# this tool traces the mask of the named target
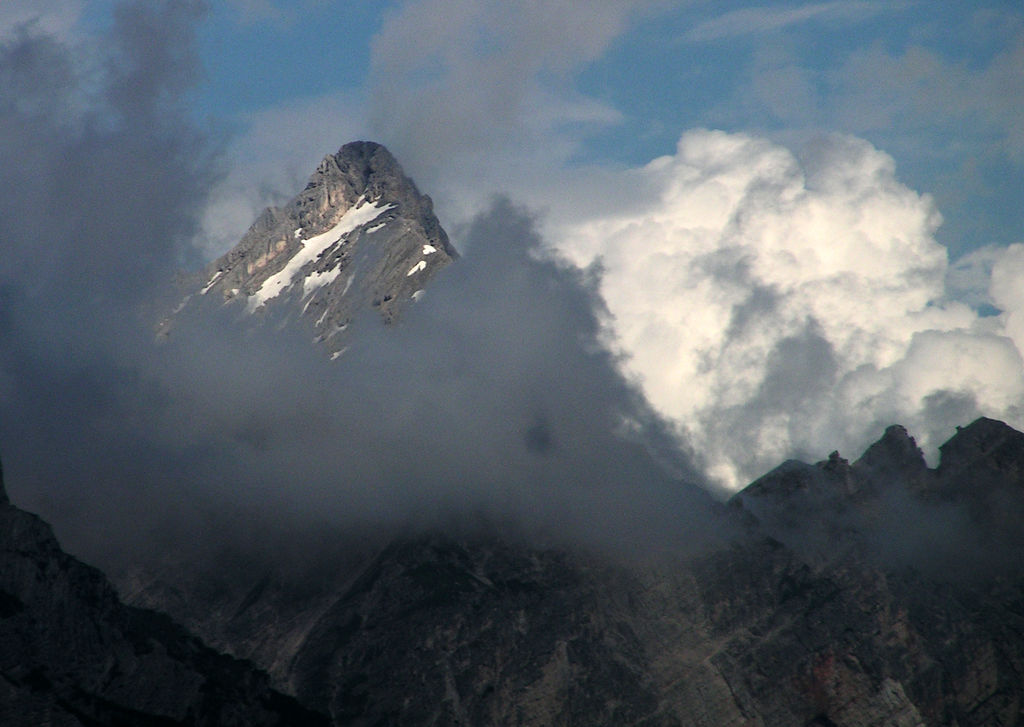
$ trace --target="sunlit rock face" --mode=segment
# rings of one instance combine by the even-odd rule
[[[332,354],[344,348],[347,329],[358,316],[374,310],[389,324],[421,295],[430,279],[458,256],[434,214],[431,199],[420,193],[387,149],[377,143],[361,141],[344,145],[337,154],[325,156],[304,189],[285,206],[265,209],[234,249],[208,265],[201,280],[196,279],[183,307],[210,298],[239,306],[248,314],[258,318],[270,313],[280,318],[301,318]],[[161,328],[168,332],[173,321],[167,321]]]

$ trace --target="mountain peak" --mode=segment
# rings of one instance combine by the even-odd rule
[[[326,156],[324,161],[332,159],[340,166],[362,167],[368,174],[376,170],[388,170],[398,166],[397,161],[386,147],[376,142],[363,140],[345,143],[336,154]]]
[[[375,142],[359,141],[346,144],[336,153],[325,156],[309,179],[305,189],[309,190],[321,186],[342,186],[357,197],[362,195],[372,200],[387,196],[419,196],[415,186],[405,174],[395,158],[385,147]]]
[[[941,459],[941,467],[963,466],[980,457],[1002,449],[1010,450],[1017,449],[1024,455],[1024,434],[1015,430],[1004,422],[981,416],[966,427],[958,427],[955,435],[940,447]]]
[[[987,513],[984,518],[1011,519],[1024,514],[1024,488],[1021,483],[1024,472],[1024,434],[997,420],[981,417],[965,427],[958,427],[956,434],[940,447],[940,462],[936,472],[937,479],[936,494],[942,498],[968,502],[979,513]]]
[[[434,213],[431,197],[421,194],[390,152],[382,145],[367,140],[346,144],[335,154],[326,155],[303,188],[286,206],[265,209],[234,249],[211,263],[189,297],[218,298],[225,304],[244,302],[248,314],[260,314],[274,310],[306,320],[315,340],[325,345],[334,357],[345,348],[346,330],[357,316],[375,310],[387,324],[395,320],[403,308],[418,299],[430,279],[458,256]],[[169,322],[162,326],[164,334],[169,328]]]
[[[882,437],[870,446],[853,465],[853,472],[870,487],[877,489],[884,489],[895,482],[902,482],[912,489],[919,489],[923,484],[928,474],[928,468],[921,450],[914,439],[901,424],[887,427]]]

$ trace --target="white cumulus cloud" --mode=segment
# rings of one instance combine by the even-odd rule
[[[1000,317],[1005,327],[1006,334],[1013,340],[1018,350],[1024,351],[1024,244],[1019,243],[1008,246],[999,256],[993,266],[990,288],[990,294],[995,306],[1004,311]]]
[[[698,130],[684,133],[674,154],[622,174],[622,185],[633,190],[628,206],[610,195],[600,215],[550,228],[560,250],[580,266],[600,261],[604,269],[601,291],[609,309],[608,334],[625,355],[625,371],[637,380],[652,403],[684,431],[712,475],[728,487],[740,486],[788,456],[816,457],[838,446],[846,455],[856,455],[890,423],[901,422],[915,432],[928,453],[966,419],[982,413],[1022,425],[1024,371],[1020,351],[1024,346],[1024,245],[995,252],[990,297],[1003,314],[985,318],[946,295],[947,255],[933,235],[942,220],[931,199],[899,183],[892,158],[862,140],[841,136],[827,137],[797,156],[785,147],[748,135]],[[648,201],[638,204],[636,190],[642,190]]]

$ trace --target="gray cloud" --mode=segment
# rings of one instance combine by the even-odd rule
[[[76,55],[50,37],[23,32],[0,47],[0,82],[3,86],[0,143],[5,161],[0,177],[8,194],[4,194],[5,279],[26,283],[24,289],[41,313],[71,301],[73,310],[82,310],[98,297],[135,301],[165,275],[168,264],[177,261],[194,226],[194,209],[204,195],[211,172],[203,136],[186,122],[181,93],[194,69],[189,59],[191,30],[201,10],[193,3],[126,5],[116,13],[110,37]],[[99,70],[92,61],[100,49],[106,54]]]
[[[6,40],[10,37],[26,30],[44,33],[51,36],[67,39],[73,35],[73,30],[81,15],[83,8],[83,0],[9,0],[0,5],[0,39]]]
[[[280,546],[339,523],[374,531],[464,520],[513,518],[537,537],[561,537],[628,548],[701,543],[714,536],[710,502],[686,453],[637,387],[694,434],[705,462],[725,464],[733,485],[792,454],[868,442],[865,432],[909,414],[917,425],[947,426],[1021,397],[1002,386],[1021,363],[1009,338],[952,330],[975,322],[972,313],[928,307],[941,293],[945,266],[931,237],[933,206],[894,181],[891,160],[857,140],[833,140],[802,168],[789,152],[763,140],[698,131],[685,136],[677,155],[619,175],[632,200],[604,206],[625,216],[603,230],[599,221],[575,235],[583,265],[602,254],[609,269],[577,269],[550,258],[529,214],[501,200],[452,234],[465,253],[393,329],[363,319],[355,344],[333,364],[298,330],[247,330],[234,308],[214,307],[159,349],[152,344],[161,287],[195,255],[190,246],[216,175],[216,145],[193,126],[183,102],[195,63],[194,32],[202,7],[167,2],[126,4],[84,61],[58,39],[25,28],[0,47],[0,144],[2,148],[0,219],[6,261],[0,272],[0,444],[14,501],[45,513],[71,548],[110,563],[123,550],[231,538]],[[591,40],[519,70],[561,72],[595,53],[613,36],[624,11],[609,4]],[[439,147],[409,126],[394,135],[423,165],[458,141],[459,128],[447,129]],[[603,347],[601,291],[634,358],[628,365]],[[980,378],[960,384],[932,365],[956,354],[968,374],[985,361]],[[903,236],[869,229],[862,240],[845,237],[857,220],[884,220]],[[1016,257],[994,262],[1006,281],[992,299],[1012,298]],[[487,128],[496,106],[474,120],[487,136],[475,150],[492,152],[502,127]],[[874,238],[905,240],[905,248],[863,253]],[[462,87],[454,74],[441,84],[448,94],[475,87],[487,74]],[[806,234],[781,213],[796,210],[811,220]],[[870,364],[896,333],[893,359]],[[864,265],[865,283],[850,289],[848,271]],[[835,257],[830,268],[808,264],[822,249]],[[839,376],[849,387],[833,396],[829,385]],[[820,228],[830,230],[831,247],[820,247]],[[620,371],[644,374],[635,387]],[[931,319],[907,322],[921,308]],[[468,55],[453,66],[471,71]]]
[[[711,499],[694,485],[701,480],[641,395],[620,376],[615,359],[600,345],[593,281],[577,270],[537,256],[541,243],[524,212],[501,200],[456,237],[471,251],[437,281],[395,327],[384,329],[372,318],[360,321],[351,345],[337,362],[326,361],[303,333],[237,334],[237,312],[224,311],[226,330],[197,323],[198,341],[186,332],[161,351],[161,380],[171,395],[155,429],[165,434],[169,446],[191,446],[204,451],[199,479],[214,477],[207,487],[231,501],[246,487],[258,499],[279,504],[279,509],[355,523],[439,522],[453,515],[473,513],[518,521],[533,532],[632,548],[649,541],[662,545],[699,541],[711,534],[701,526]]]
[[[190,258],[189,245],[214,176],[215,144],[194,128],[181,100],[194,65],[194,33],[202,8],[170,2],[129,4],[117,11],[112,31],[89,50],[103,62],[85,66],[58,40],[28,32],[2,46],[0,66],[5,87],[28,90],[2,109],[5,190],[0,216],[8,258],[0,276],[0,444],[12,498],[52,519],[67,547],[107,564],[128,553],[231,538],[293,543],[301,530],[339,525],[380,529],[482,518],[515,520],[533,534],[630,548],[704,541],[710,504],[684,454],[599,342],[594,276],[544,257],[530,215],[501,200],[454,237],[468,252],[393,329],[363,319],[353,346],[333,364],[300,332],[269,324],[254,333],[239,323],[240,310],[214,306],[159,348],[152,342],[162,286]]]
[[[462,234],[472,252],[444,274],[394,328],[384,329],[374,317],[359,321],[353,343],[338,362],[329,362],[306,334],[269,323],[257,332],[245,330],[241,311],[217,306],[200,312],[162,347],[147,346],[145,330],[125,327],[137,350],[99,351],[90,363],[62,366],[9,350],[6,371],[16,379],[18,393],[5,414],[7,440],[18,443],[11,479],[34,492],[75,548],[107,562],[126,546],[138,550],[157,528],[173,531],[177,542],[206,537],[189,523],[206,523],[209,510],[221,512],[218,532],[232,532],[231,518],[264,530],[274,520],[358,528],[422,527],[477,518],[518,523],[535,537],[626,549],[702,544],[710,539],[711,498],[695,485],[701,480],[657,417],[618,372],[615,360],[599,343],[593,283],[581,272],[535,257],[539,242],[525,213],[501,201]],[[16,409],[35,407],[27,421]]]
[[[132,454],[151,395],[139,372],[134,355],[150,343],[146,324],[172,271],[186,256],[196,211],[211,175],[203,136],[187,123],[177,100],[188,69],[156,68],[150,56],[172,61],[190,49],[197,8],[178,3],[131,5],[116,13],[110,36],[68,44],[35,28],[25,28],[0,46],[0,151],[2,155],[0,216],[5,262],[0,271],[3,337],[0,341],[0,442],[13,492],[61,524],[86,529],[105,522],[91,537],[119,529],[120,507],[104,516],[104,502],[114,501],[118,488],[147,487],[146,463]]]

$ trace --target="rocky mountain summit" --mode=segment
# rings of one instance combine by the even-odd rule
[[[0,723],[6,727],[122,725],[126,726],[219,725],[290,725],[299,726],[328,724],[325,718],[270,688],[267,676],[248,663],[212,651],[163,614],[124,605],[104,575],[63,552],[45,521],[10,504],[0,481]]]
[[[981,417],[941,446],[939,467],[929,469],[920,450],[904,427],[893,426],[852,465],[834,451],[827,460],[812,465],[790,460],[736,494],[732,504],[756,516],[760,528],[808,557],[832,558],[852,548],[889,564],[906,561],[918,568],[959,569],[972,573],[981,567],[1024,565],[1024,539],[1024,435],[1001,422]]]
[[[893,426],[852,465],[836,453],[816,464],[788,462],[750,485],[721,510],[722,524],[741,534],[713,551],[636,559],[579,549],[551,548],[486,532],[457,536],[438,533],[401,537],[331,570],[331,582],[305,601],[288,597],[289,586],[268,572],[206,597],[196,580],[136,576],[120,584],[136,603],[165,608],[217,647],[256,660],[271,672],[276,684],[342,725],[898,725],[1024,725],[1024,549],[1020,538],[1024,497],[1024,435],[997,421],[981,419],[962,429],[942,448],[939,467],[930,469],[907,430]]]
[[[300,193],[283,207],[265,209],[234,249],[209,264],[177,311],[207,298],[241,306],[247,314],[260,317],[270,314],[304,319],[331,353],[344,349],[344,332],[357,316],[375,309],[387,324],[395,320],[403,308],[422,295],[428,280],[458,256],[433,212],[431,198],[420,193],[385,146],[361,140],[344,145],[338,153],[325,157]],[[161,325],[161,334],[167,334],[174,325],[174,315]]]

